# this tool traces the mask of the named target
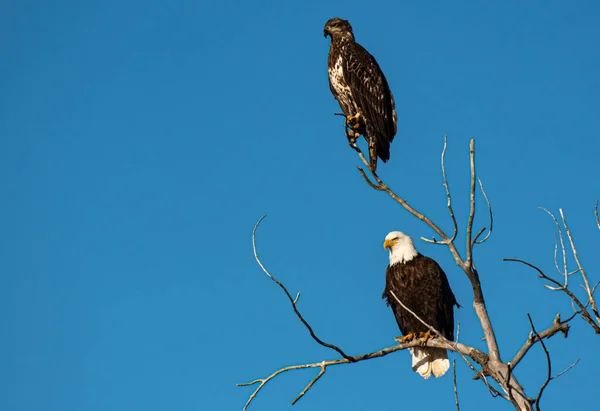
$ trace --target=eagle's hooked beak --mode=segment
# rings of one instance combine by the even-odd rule
[[[327,37],[329,33],[328,29],[324,29],[324,35],[325,39]]]
[[[397,241],[388,239],[386,239],[383,244],[383,246],[384,250],[385,250],[392,247],[393,246],[397,243]]]

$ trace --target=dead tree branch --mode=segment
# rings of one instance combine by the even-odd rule
[[[545,355],[547,363],[547,377],[541,386],[537,396],[534,403],[537,411],[540,411],[540,404],[541,398],[545,389],[549,383],[552,377],[552,363],[550,355],[548,350],[543,340],[536,330],[531,317],[529,313],[526,313],[534,336],[540,343]]]
[[[600,334],[600,319],[594,294],[596,288],[600,282],[596,283],[594,286],[590,286],[587,274],[579,258],[575,245],[574,240],[562,209],[558,209],[562,220],[560,222],[551,212],[544,208],[539,207],[544,211],[552,218],[555,224],[557,233],[557,239],[554,252],[554,259],[557,270],[564,278],[562,283],[556,279],[546,274],[539,268],[534,265],[523,260],[512,258],[507,258],[503,261],[512,261],[527,265],[538,272],[538,277],[543,279],[550,283],[543,286],[552,291],[560,291],[567,295],[572,301],[577,308],[569,320],[562,322],[565,323],[576,315],[580,315],[593,329],[596,334]],[[569,282],[570,276],[577,273],[581,276],[583,283],[582,287],[586,293],[587,300],[584,303],[569,287]],[[563,236],[563,227],[570,247],[571,252],[578,268],[569,272],[567,258],[567,248]],[[561,249],[563,264],[563,269],[559,268],[556,256],[559,243]]]
[[[445,188],[447,199],[447,206],[451,219],[453,226],[453,232],[452,236],[449,240],[449,242],[453,242],[455,240],[458,233],[458,227],[457,222],[452,205],[451,195],[447,178],[445,164],[445,155],[447,147],[447,135],[444,135],[444,141],[443,148],[441,156],[441,165],[443,181],[443,184]]]
[[[572,253],[578,267],[578,271],[582,278],[584,283],[584,288],[586,292],[588,297],[588,301],[591,307],[592,312],[595,316],[596,326],[600,325],[600,315],[599,315],[592,289],[590,287],[587,275],[579,259],[572,235],[563,212],[561,208],[559,210],[564,228],[570,243]],[[595,327],[596,333],[600,333],[600,327]]]
[[[523,260],[512,258],[504,258],[503,261],[516,262],[529,266],[538,272],[538,278],[541,278],[557,286],[555,287],[545,286],[552,291],[562,291],[569,297],[578,308],[575,314],[580,314],[584,320],[590,324],[598,334],[596,330],[598,326],[595,324],[594,320],[587,309],[587,303],[583,304],[579,298],[566,286],[555,279],[547,275],[540,269],[536,266]]]
[[[530,349],[537,343],[544,339],[547,339],[561,332],[566,339],[570,327],[567,321],[561,321],[560,314],[557,314],[553,321],[552,325],[539,333],[535,332],[536,333],[530,332],[530,333],[526,341],[509,363],[511,366],[511,370],[514,370]]]
[[[482,184],[481,179],[478,179],[479,184],[481,192],[485,199],[487,204],[489,216],[489,229],[487,234],[482,240],[478,241],[478,237],[485,231],[486,227],[483,227],[475,237],[474,240],[474,244],[481,244],[485,242],[491,236],[493,229],[493,214],[491,204]]]
[[[252,241],[254,256],[258,264],[264,273],[282,289],[290,302],[294,311],[298,318],[307,329],[312,337],[318,344],[336,351],[343,357],[351,362],[351,357],[346,354],[338,347],[332,344],[326,343],[316,336],[312,328],[299,311],[297,307],[297,303],[301,293],[298,292],[296,298],[293,298],[284,285],[272,275],[269,272],[262,263],[258,256],[255,237],[257,228],[266,216],[264,214],[256,223],[252,232]]]

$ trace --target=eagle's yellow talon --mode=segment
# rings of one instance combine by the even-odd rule
[[[413,333],[411,333],[399,338],[396,339],[401,343],[406,343],[411,341],[415,338],[415,334]]]
[[[434,338],[434,336],[429,332],[431,331],[426,331],[428,332],[422,333],[419,334],[423,334],[419,337],[423,338],[425,344],[427,341]]]

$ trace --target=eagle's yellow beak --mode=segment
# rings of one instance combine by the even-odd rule
[[[386,239],[383,244],[383,246],[384,250],[390,248],[396,244],[397,244],[397,241]]]

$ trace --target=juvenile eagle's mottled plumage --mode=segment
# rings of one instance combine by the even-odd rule
[[[450,341],[454,341],[454,306],[459,306],[451,289],[447,277],[439,265],[432,259],[422,255],[416,250],[410,237],[395,230],[387,235],[384,244],[384,248],[389,250],[390,263],[386,271],[386,283],[382,298],[386,299],[388,304],[392,309],[400,330],[404,336],[428,332],[430,330],[399,304],[392,293],[406,306],[424,321],[438,331]],[[438,377],[444,374],[449,368],[449,363],[447,351],[439,348],[425,347],[416,347],[409,350],[413,353],[412,368],[424,378],[428,378],[432,375]]]
[[[397,131],[397,118],[394,99],[384,75],[377,62],[371,54],[355,41],[352,28],[348,21],[337,18],[333,18],[326,22],[323,35],[331,37],[330,49],[328,57],[328,75],[331,92],[338,102],[344,114],[347,118],[355,116],[360,113],[365,126],[362,132],[369,144],[369,153],[372,170],[376,170],[377,156],[385,162],[390,159],[390,145]],[[349,144],[354,145],[352,139]]]

